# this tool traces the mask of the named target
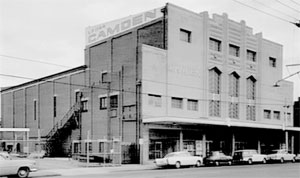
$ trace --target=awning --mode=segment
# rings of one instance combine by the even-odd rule
[[[243,121],[231,119],[228,118],[223,120],[210,119],[206,118],[191,118],[171,117],[154,117],[152,118],[147,118],[143,119],[143,123],[148,124],[146,123],[165,124],[172,124],[177,123],[175,124],[192,125],[198,124],[211,125],[215,125],[233,127],[247,127],[252,128],[273,129],[282,130],[295,131],[299,131],[300,133],[300,127],[284,126],[282,123],[281,125],[277,124],[256,123],[255,121]]]

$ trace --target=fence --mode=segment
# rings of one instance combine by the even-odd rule
[[[121,165],[121,143],[120,139],[107,140],[105,139],[99,139],[97,140],[73,140],[72,145],[72,158],[76,160],[83,161],[87,163],[87,167],[91,163],[97,163],[104,166],[111,165]]]

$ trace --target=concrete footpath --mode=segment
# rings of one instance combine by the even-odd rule
[[[88,168],[86,163],[82,163],[75,161],[66,159],[56,158],[46,158],[42,159],[36,160],[39,167],[39,170],[36,172],[32,172],[30,173],[30,177],[40,177],[63,176],[67,176],[90,175],[95,175],[108,174],[114,172],[130,171],[147,170],[154,169],[157,167],[153,164],[154,163],[145,165],[133,164],[115,165],[117,166],[107,165],[105,166],[93,163],[88,165],[90,166]]]

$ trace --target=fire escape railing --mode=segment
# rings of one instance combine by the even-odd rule
[[[54,126],[49,132],[46,136],[46,139],[49,140],[56,134],[58,130],[64,127],[68,122],[70,120],[74,117],[72,117],[76,112],[80,112],[81,110],[81,102],[76,102],[68,111],[61,120],[57,122]],[[78,125],[78,121],[76,120],[77,125]]]

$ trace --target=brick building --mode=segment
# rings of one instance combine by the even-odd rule
[[[58,130],[63,133],[59,140],[63,149],[54,148],[53,155],[67,154],[70,149],[72,140],[93,139],[121,139],[122,145],[130,145],[123,149],[123,163],[139,161],[144,163],[172,151],[187,150],[196,155],[203,155],[212,150],[221,150],[229,154],[235,149],[254,148],[262,152],[275,148],[286,148],[294,152],[300,152],[294,149],[295,135],[300,129],[294,126],[292,104],[292,82],[282,81],[279,88],[272,86],[282,78],[282,45],[263,38],[261,33],[254,34],[244,21],[236,22],[229,19],[227,14],[220,15],[214,14],[211,19],[207,12],[195,13],[168,3],[167,6],[103,24],[88,27],[86,31],[85,65],[40,79],[2,90],[2,111],[3,127],[30,128],[30,138],[42,137],[47,142],[56,137]],[[91,145],[90,150],[99,150],[99,145]],[[14,137],[11,133],[2,137]],[[82,145],[81,150],[88,149]]]

